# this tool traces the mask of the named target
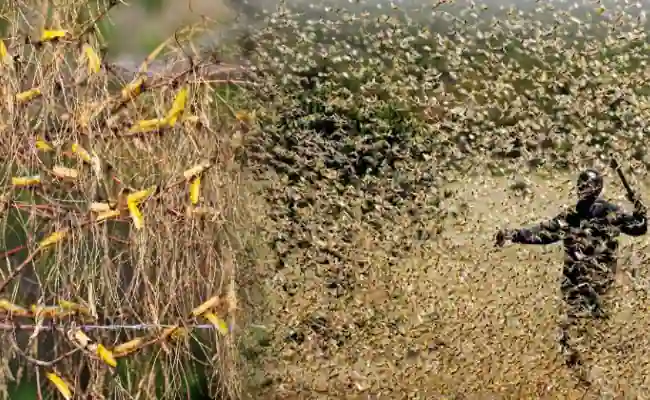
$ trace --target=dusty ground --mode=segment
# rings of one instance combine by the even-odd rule
[[[634,239],[625,238],[620,252],[622,269],[610,300],[612,317],[608,325],[593,326],[593,350],[588,355],[592,384],[590,388],[582,387],[563,365],[556,344],[559,299],[558,282],[562,257],[560,245],[541,247],[512,247],[497,251],[492,248],[492,236],[498,227],[525,225],[552,215],[571,199],[569,175],[549,179],[535,178],[530,184],[531,196],[517,196],[508,188],[514,181],[506,178],[467,181],[451,203],[462,215],[433,240],[418,249],[397,268],[387,268],[371,242],[359,244],[359,255],[367,256],[370,265],[352,294],[338,298],[324,292],[315,276],[305,278],[294,296],[277,293],[270,306],[283,321],[268,325],[276,339],[277,354],[265,362],[266,373],[274,380],[264,392],[266,397],[289,398],[569,398],[645,398],[650,396],[650,367],[643,360],[650,360],[650,347],[645,332],[650,324],[647,263],[645,254],[650,238]],[[320,312],[330,329],[338,330],[345,339],[313,329],[298,343],[291,339],[292,321]],[[622,203],[622,189],[618,183],[609,183],[605,195]],[[644,188],[645,198],[650,200],[650,191]],[[641,178],[634,185],[642,186]]]

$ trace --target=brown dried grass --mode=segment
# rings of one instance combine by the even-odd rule
[[[160,337],[161,329],[138,331],[89,331],[90,339],[110,348],[140,336],[149,344],[133,354],[118,359],[119,375],[111,374],[110,368],[85,351],[65,357],[76,345],[66,334],[82,322],[79,316],[59,319],[56,330],[37,330],[34,336],[17,327],[0,334],[3,350],[0,386],[5,390],[13,382],[36,377],[39,393],[56,393],[43,373],[54,372],[68,382],[76,396],[98,398],[173,398],[195,386],[206,386],[223,398],[239,397],[238,358],[235,350],[238,286],[236,282],[246,228],[240,178],[234,156],[236,149],[230,139],[240,126],[228,105],[221,104],[217,86],[190,68],[211,62],[180,51],[179,46],[193,40],[192,29],[179,32],[163,53],[167,58],[185,63],[186,67],[166,74],[156,72],[148,81],[143,94],[132,100],[120,101],[119,84],[127,84],[104,63],[99,73],[90,75],[80,46],[87,43],[99,53],[102,40],[93,34],[92,21],[104,11],[82,1],[67,1],[54,8],[52,18],[47,20],[32,9],[27,24],[21,18],[23,7],[4,6],[2,13],[10,23],[11,37],[4,40],[13,61],[0,67],[0,129],[1,191],[6,201],[0,217],[6,265],[2,269],[2,296],[19,306],[55,305],[62,300],[83,304],[93,312],[92,324],[179,324],[208,323],[203,317],[188,318],[189,311],[212,296],[221,296],[221,305],[215,312],[234,329],[222,338],[214,331],[191,331],[181,340]],[[146,223],[142,230],[135,229],[127,211],[107,223],[95,223],[96,214],[89,211],[90,203],[119,199],[121,190],[141,190],[155,185],[161,190],[140,206]],[[126,134],[138,121],[165,117],[181,87],[190,89],[184,116],[194,116],[195,120],[181,120],[174,126],[136,136]],[[188,186],[182,172],[208,159],[214,166],[202,176],[199,206],[210,208],[206,216],[189,214]],[[70,147],[76,143],[99,157],[102,167],[101,174],[74,155]],[[49,172],[55,165],[76,168],[80,177],[72,182],[53,178]],[[70,29],[73,37],[39,44],[42,29]],[[50,249],[39,252],[38,242],[52,233],[67,229],[70,234]],[[43,183],[30,188],[12,187],[12,177],[41,175]],[[43,95],[18,105],[13,96],[33,88],[39,88]],[[5,322],[25,324],[34,320],[4,312]],[[37,137],[46,141],[54,149],[46,152],[36,148]],[[82,122],[94,112],[99,113],[86,124]],[[207,383],[201,384],[200,375],[207,374]]]

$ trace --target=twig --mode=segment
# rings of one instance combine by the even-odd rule
[[[27,248],[27,246],[25,245],[21,245],[8,250],[7,250],[4,252],[0,253],[0,258],[6,258],[11,256]]]
[[[80,349],[74,349],[52,360],[48,361],[40,360],[35,358],[28,355],[18,346],[14,330],[13,340],[10,341],[13,349],[22,357],[27,361],[38,366],[45,367],[51,367],[57,363],[70,356],[78,352]]]
[[[21,272],[35,257],[40,251],[40,249],[37,249],[29,254],[25,260],[13,270],[10,274],[0,285],[0,292],[1,294],[4,290]]]
[[[39,400],[43,400],[44,398],[42,392],[41,384],[40,369],[37,368],[36,371],[36,375],[37,395],[37,399]]]

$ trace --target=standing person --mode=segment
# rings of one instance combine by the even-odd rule
[[[561,328],[560,344],[568,366],[579,366],[582,362],[579,354],[571,342],[576,339],[570,332],[570,328],[576,328],[579,321],[585,318],[607,318],[602,302],[602,297],[610,288],[614,282],[617,264],[616,253],[620,233],[632,236],[641,236],[647,232],[646,208],[638,198],[630,191],[627,198],[634,203],[634,211],[630,215],[616,205],[601,198],[603,187],[603,177],[597,170],[588,169],[580,173],[577,182],[578,201],[575,207],[533,227],[512,230],[508,229],[499,231],[496,236],[496,246],[501,247],[508,242],[513,243],[543,245],[563,241],[565,253],[561,290],[567,309]]]

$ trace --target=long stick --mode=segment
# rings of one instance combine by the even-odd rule
[[[646,210],[643,204],[641,201],[636,195],[634,191],[629,184],[616,158],[613,155],[610,160],[610,166],[615,170],[625,189],[627,193],[627,197],[630,202],[632,202],[636,210]]]
[[[611,167],[615,170],[625,189],[627,193],[628,197],[632,202],[636,197],[634,192],[627,180],[619,164],[617,159],[612,155],[610,163]]]

